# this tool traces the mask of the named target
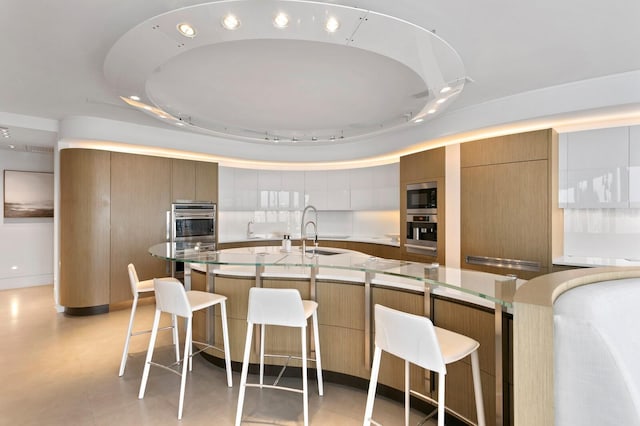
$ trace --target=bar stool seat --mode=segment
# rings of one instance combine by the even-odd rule
[[[282,289],[251,287],[249,293],[247,320],[247,331],[237,409],[235,425],[239,426],[241,423],[246,387],[268,388],[299,393],[303,394],[303,413],[304,425],[308,426],[308,396],[307,373],[307,361],[315,361],[316,367],[319,395],[323,396],[323,384],[318,326],[317,313],[318,304],[314,301],[302,300],[299,291],[295,289]],[[301,336],[301,357],[284,355],[265,354],[265,325],[273,325],[300,328]],[[263,383],[265,357],[281,357],[301,359],[302,363],[302,389],[299,389],[277,385],[279,379],[286,368],[286,363],[273,385],[267,385]],[[253,332],[254,325],[261,325],[260,354],[260,374],[259,383],[247,383],[247,379]],[[315,351],[315,359],[307,359],[307,320],[312,317]]]
[[[133,332],[133,329],[139,296],[144,293],[149,293],[154,292],[154,283],[153,279],[141,281],[139,279],[134,265],[131,262],[128,266],[128,271],[130,286],[133,298],[127,334],[123,350],[119,372],[119,376],[124,376],[126,365],[128,358],[130,341],[131,337],[151,333],[151,329],[147,329]],[[161,330],[173,329],[173,343],[177,342],[177,335],[176,318],[172,315],[172,325],[167,327],[162,327]],[[176,350],[176,360],[179,360],[179,352]],[[176,278],[167,277],[166,279],[178,281]]]
[[[445,404],[445,387],[446,365],[471,355],[471,361],[478,426],[485,426],[485,421],[478,354],[479,342],[466,336],[434,326],[428,318],[407,313],[376,304],[374,308],[375,314],[375,349],[370,382],[363,424],[365,426],[375,422],[372,417],[382,350],[405,360],[405,426],[409,425],[410,395],[412,394],[433,403],[437,403],[438,426],[444,426]],[[409,370],[410,363],[426,369],[438,373],[438,402],[411,390]]]
[[[154,279],[154,286],[156,297],[156,307],[154,321],[139,393],[139,400],[144,397],[151,365],[166,369],[180,376],[181,380],[178,413],[178,419],[182,418],[185,387],[187,374],[187,363],[191,372],[192,368],[192,360],[194,355],[210,348],[224,351],[228,387],[232,387],[232,374],[226,308],[227,297],[222,295],[200,291],[186,291],[181,283],[175,279]],[[185,345],[183,358],[170,365],[163,365],[152,361],[155,344],[161,315],[163,312],[182,317],[186,319],[186,328]],[[224,350],[210,344],[192,340],[192,326],[193,312],[210,307],[220,304],[221,312]],[[193,353],[193,343],[203,346],[199,351]],[[173,368],[182,363],[181,372]],[[176,338],[175,347],[179,353],[179,343]]]

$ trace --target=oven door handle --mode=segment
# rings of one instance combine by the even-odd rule
[[[405,247],[409,248],[413,248],[418,249],[429,251],[437,251],[437,248],[411,244],[405,244]]]

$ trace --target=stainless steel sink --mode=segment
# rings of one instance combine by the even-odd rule
[[[315,249],[311,248],[306,250],[306,253],[321,255],[335,255],[343,253],[329,250],[321,249]]]

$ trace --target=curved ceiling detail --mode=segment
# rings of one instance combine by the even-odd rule
[[[163,122],[200,133],[264,144],[315,145],[360,139],[406,126],[417,126],[442,112],[463,89],[466,77],[461,59],[451,46],[431,31],[397,18],[361,8],[316,2],[293,0],[230,0],[203,4],[171,11],[146,20],[127,32],[113,45],[104,62],[104,76],[124,102]],[[233,30],[225,29],[221,21],[231,13],[239,21],[239,27]],[[329,19],[334,19],[338,29],[331,33],[324,26]],[[275,17],[284,13],[289,22],[275,24]],[[179,31],[187,23],[187,37]]]

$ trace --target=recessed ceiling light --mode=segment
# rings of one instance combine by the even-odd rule
[[[428,112],[426,113],[430,114],[434,114],[436,111],[435,107],[434,109],[432,109],[428,110]]]
[[[184,36],[190,38],[192,38],[196,36],[196,30],[190,24],[186,23],[181,23],[177,25],[177,27],[178,31]]]
[[[424,121],[424,118],[422,117],[418,117],[420,118],[416,118],[414,121],[414,123],[420,123]]]
[[[138,96],[136,95],[133,95],[129,96],[130,99],[135,101],[139,101],[142,99]]]
[[[289,20],[289,16],[284,13],[278,13],[275,17],[273,21],[274,26],[277,28],[285,28],[288,26]]]
[[[335,32],[339,28],[340,24],[338,20],[334,17],[329,17],[326,22],[325,27],[326,31],[330,32],[331,33]]]
[[[448,99],[446,98],[441,98],[436,101],[437,104],[441,104],[443,103]]]
[[[222,24],[224,28],[229,30],[233,30],[237,29],[240,25],[240,21],[235,15],[231,14],[229,14],[224,17],[222,21]]]
[[[452,88],[450,86],[446,86],[442,88],[441,87],[440,93],[443,94],[449,92]]]
[[[175,123],[177,126],[184,126],[185,124],[183,122],[179,121]]]
[[[10,150],[11,149],[15,149],[15,145],[9,145]]]

